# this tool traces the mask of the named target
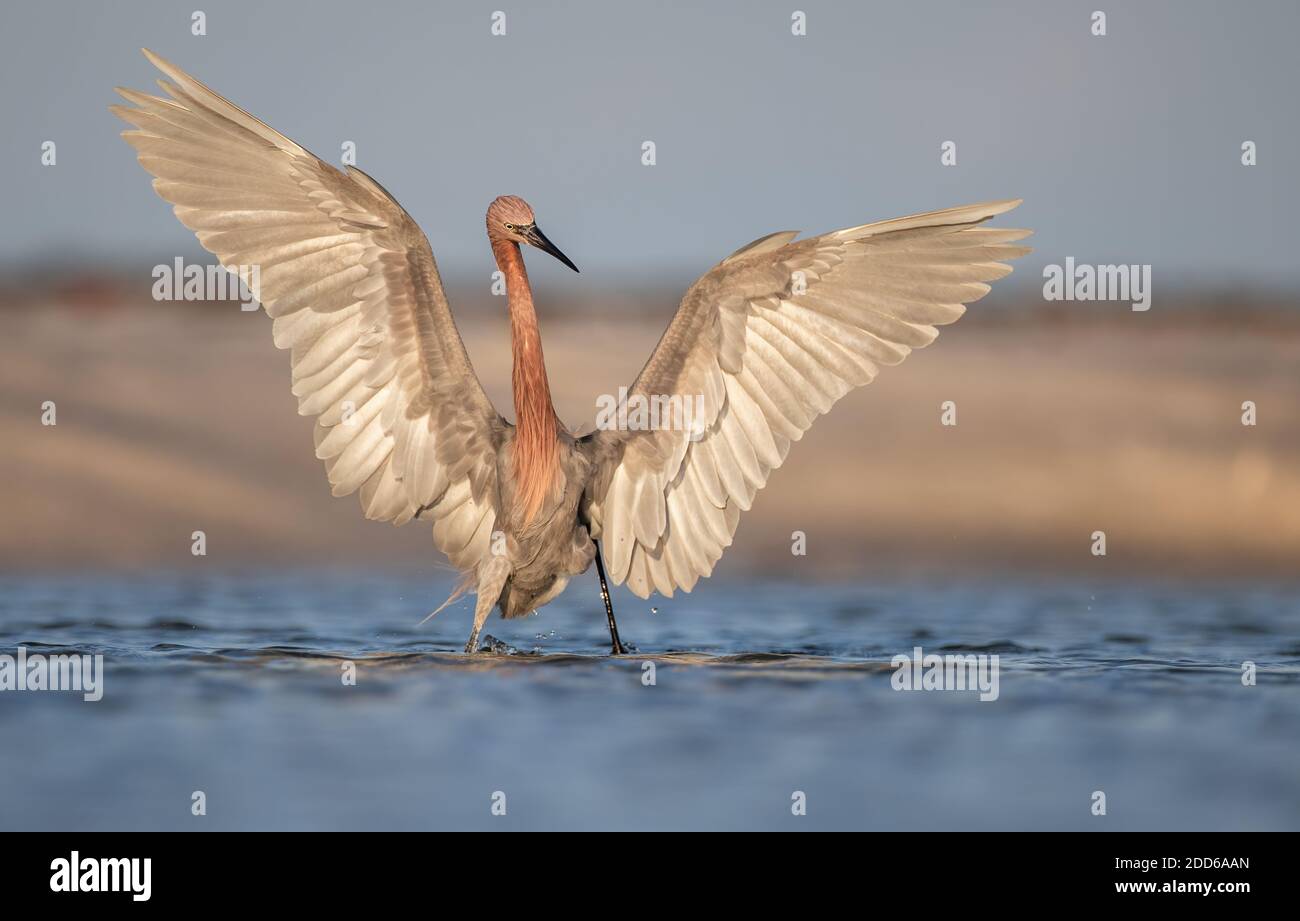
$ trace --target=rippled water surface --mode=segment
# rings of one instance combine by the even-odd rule
[[[101,653],[105,658],[104,698],[90,703],[73,693],[0,692],[0,828],[119,829],[760,828],[975,829],[1300,829],[1300,591],[1293,587],[1188,588],[1030,584],[870,585],[713,581],[673,601],[646,602],[618,592],[620,631],[640,652],[613,660],[594,583],[580,579],[559,602],[520,622],[488,621],[499,653],[465,657],[471,599],[417,625],[448,593],[445,578],[422,573],[291,573],[60,578],[0,577],[0,651]],[[919,645],[928,653],[998,654],[999,698],[981,703],[974,692],[894,691],[890,659]],[[207,796],[207,816],[190,815],[194,790]],[[807,816],[792,816],[792,792],[806,794]],[[1093,791],[1106,793],[1107,815],[1092,816]],[[1246,659],[1259,667],[1255,687],[1240,680]],[[490,813],[495,792],[505,794],[506,816]],[[357,665],[355,687],[341,680],[347,662]]]

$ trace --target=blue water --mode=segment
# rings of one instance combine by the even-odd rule
[[[640,653],[612,660],[594,581],[584,578],[538,616],[486,625],[502,653],[471,658],[459,654],[469,629],[469,600],[417,625],[448,594],[445,576],[426,573],[303,572],[286,574],[182,574],[69,578],[0,576],[0,652],[86,652],[105,656],[104,698],[90,703],[74,693],[0,691],[0,828],[6,829],[1081,829],[1300,829],[1300,587],[1005,584],[813,585],[715,580],[676,600],[644,602],[618,591],[619,628]],[[889,659],[918,645],[926,652],[998,654],[999,698],[982,703],[974,692],[895,691]],[[1245,659],[1259,667],[1255,687],[1240,681]],[[206,816],[191,815],[193,791],[206,794]],[[1093,791],[1105,792],[1106,816],[1092,815]],[[793,792],[806,795],[807,815],[792,815]],[[355,687],[341,680],[345,661],[357,665]],[[505,794],[505,816],[491,814],[496,792]],[[646,661],[655,662],[654,685],[643,684]]]

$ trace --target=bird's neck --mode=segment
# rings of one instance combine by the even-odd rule
[[[510,241],[492,240],[492,247],[497,264],[505,279],[510,318],[513,361],[512,383],[516,420],[516,432],[513,454],[517,496],[522,500],[525,521],[531,519],[551,489],[558,469],[558,420],[553,405],[544,359],[538,323],[524,261],[518,245]]]

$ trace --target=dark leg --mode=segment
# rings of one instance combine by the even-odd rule
[[[611,655],[617,655],[626,654],[626,650],[620,639],[615,620],[603,562],[598,541],[593,541],[596,549],[595,560],[600,583],[601,594],[607,615],[612,645]]]

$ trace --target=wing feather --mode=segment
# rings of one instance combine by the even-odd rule
[[[496,513],[496,454],[512,432],[482,391],[456,327],[426,238],[398,203],[360,170],[338,171],[165,60],[145,50],[146,57],[168,78],[158,83],[170,99],[121,88],[117,91],[130,105],[110,108],[134,129],[122,132],[178,218],[227,269],[256,266],[259,284],[255,293],[272,319],[274,344],[291,352],[292,389],[302,414],[319,417],[314,434],[316,455],[324,462],[334,496],[358,493],[366,517],[402,524],[415,517],[432,519],[435,542],[462,569],[472,568],[485,552]]]
[[[598,431],[582,441],[597,470],[583,500],[593,531],[610,549],[610,575],[641,596],[691,589],[699,578],[708,576],[733,537],[740,516],[812,422],[852,388],[871,382],[881,366],[895,365],[936,338],[939,326],[954,322],[1012,268],[1005,263],[1030,251],[1014,243],[1029,235],[1027,230],[981,227],[982,222],[1014,208],[1019,201],[1001,201],[937,211],[846,229],[795,243],[789,231],[763,237],[724,260],[695,283],[630,391],[637,396],[698,398],[705,415],[696,434],[666,425],[647,431]]]

